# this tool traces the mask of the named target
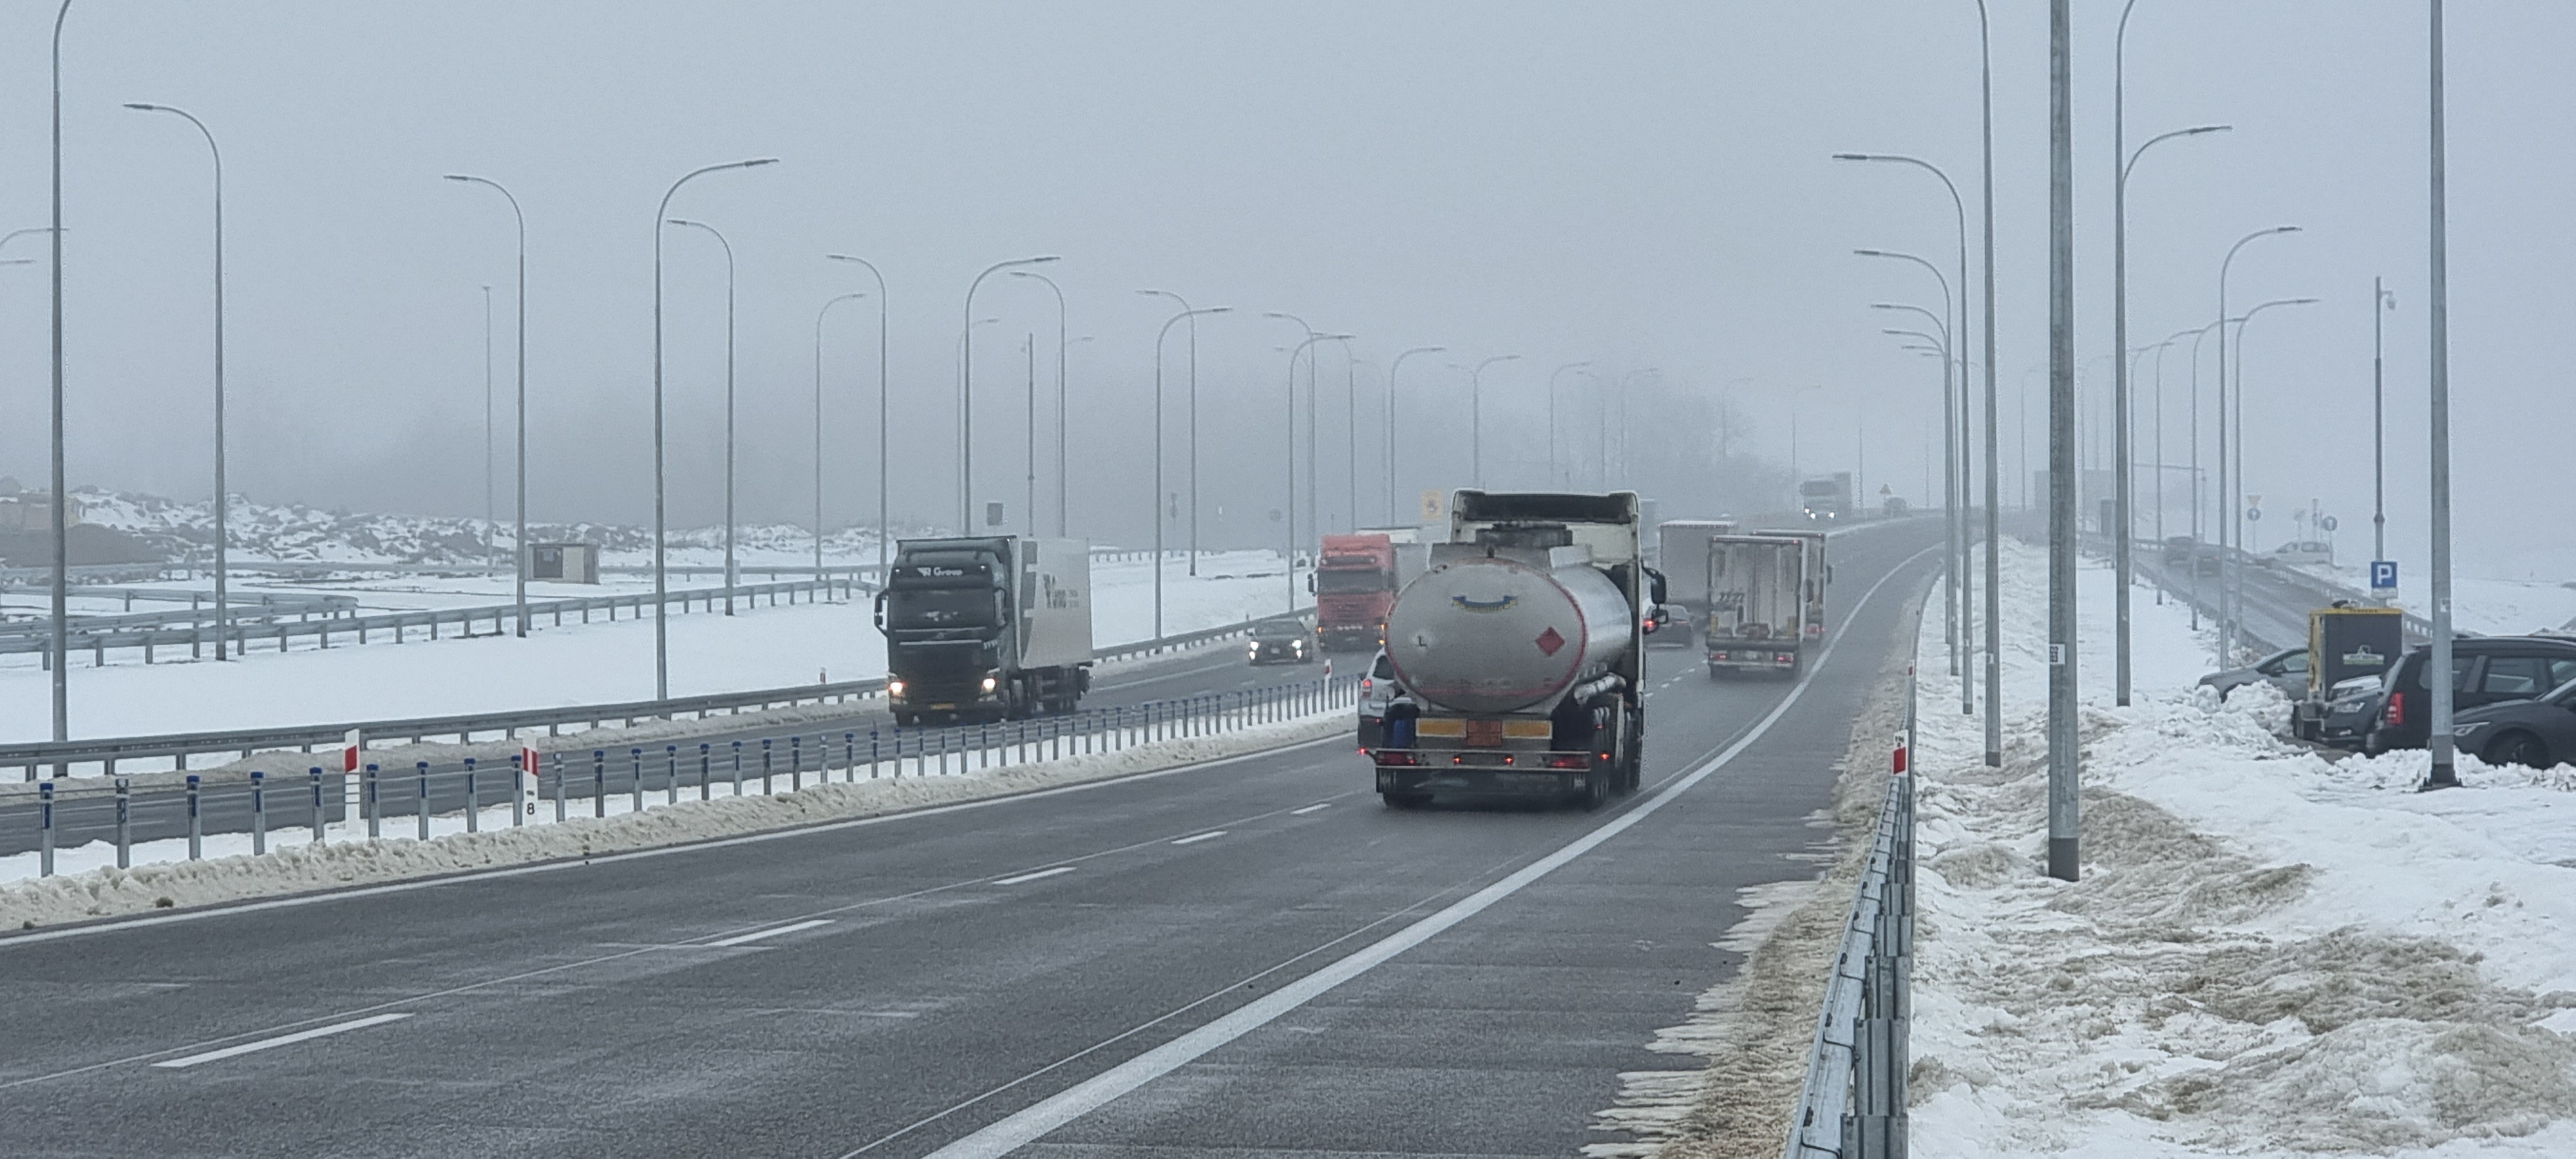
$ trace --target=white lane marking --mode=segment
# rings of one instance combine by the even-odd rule
[[[697,944],[712,947],[728,947],[741,945],[776,936],[797,932],[831,924],[831,919],[811,919],[790,924],[733,936],[710,942]]]
[[[1075,872],[1075,866],[1059,866],[996,880],[992,884],[1008,886]]]
[[[1229,831],[1223,830],[1217,830],[1197,834],[1172,841],[1169,843],[1176,846],[1192,844],[1224,836]]]
[[[258,1051],[347,1032],[410,1018],[410,1013],[387,1013],[301,1031],[154,1063],[159,1068],[182,1069]]]
[[[1729,763],[1758,740],[1797,703],[1824,667],[1858,613],[1888,581],[1937,547],[1901,561],[1865,593],[1820,654],[1776,706],[1740,738],[1696,768],[1604,824],[1474,894],[1190,1032],[935,1151],[929,1159],[997,1159],[1094,1110],[1269,1023],[1479,913],[1629,829]]]
[[[1288,811],[1288,815],[1305,815],[1331,807],[1329,802],[1323,802]]]

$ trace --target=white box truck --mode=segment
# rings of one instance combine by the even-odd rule
[[[1712,678],[1749,671],[1797,675],[1803,664],[1809,594],[1808,545],[1799,538],[1772,535],[1729,535],[1712,537],[1704,560],[1711,607],[1704,634],[1708,670]]]

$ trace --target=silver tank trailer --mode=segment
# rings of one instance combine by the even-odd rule
[[[1468,714],[1500,714],[1553,703],[1570,688],[1607,672],[1633,643],[1634,613],[1620,589],[1601,571],[1583,564],[1549,569],[1502,557],[1470,557],[1443,562],[1404,587],[1388,617],[1387,651],[1403,687],[1427,706]]]

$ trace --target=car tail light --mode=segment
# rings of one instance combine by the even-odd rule
[[[1780,653],[1775,656],[1775,662],[1782,664],[1789,664],[1794,662],[1796,656],[1792,653]]]
[[[2389,696],[2385,712],[2385,724],[2392,726],[2402,726],[2405,722],[2404,702],[2406,698],[2402,692],[2392,692]]]
[[[1359,686],[1360,692],[1364,696],[1370,693],[1373,687],[1373,680],[1364,677]]]

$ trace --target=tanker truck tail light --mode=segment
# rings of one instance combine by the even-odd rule
[[[1795,660],[1795,654],[1784,652],[1776,654],[1775,661],[1780,664],[1792,664]]]
[[[1380,749],[1374,752],[1376,763],[1382,766],[1418,766],[1422,763],[1417,754],[1403,750]]]
[[[1576,753],[1551,754],[1547,759],[1546,767],[1553,769],[1585,769],[1589,763],[1589,758],[1586,754]]]

